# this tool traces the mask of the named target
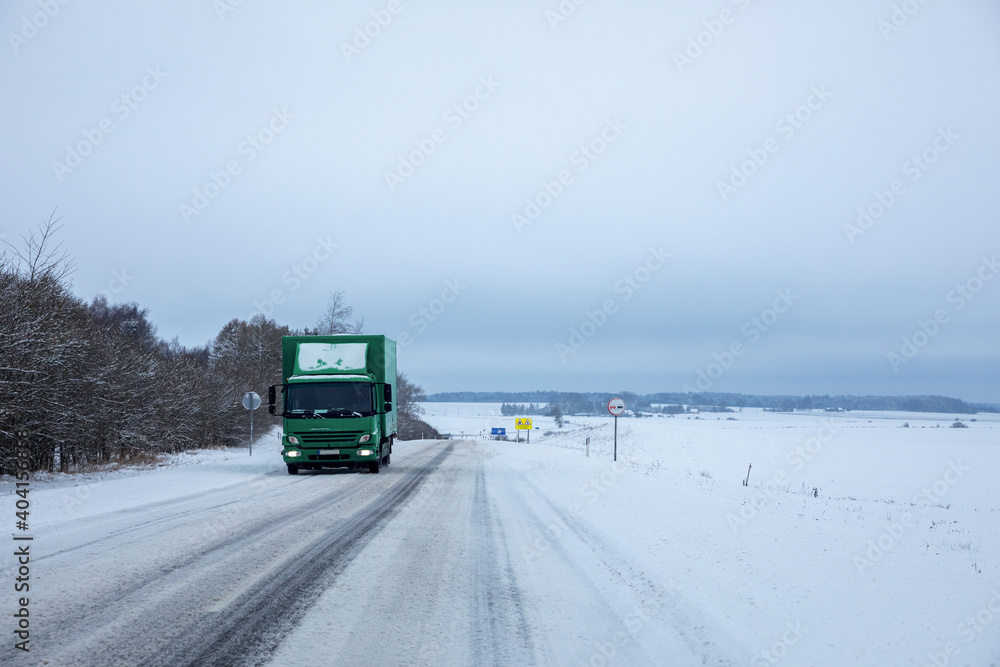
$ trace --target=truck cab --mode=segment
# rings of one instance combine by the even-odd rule
[[[301,470],[341,467],[364,468],[378,474],[382,465],[390,465],[392,448],[396,435],[396,415],[392,399],[396,378],[395,343],[384,336],[343,335],[339,336],[284,336],[282,353],[284,384],[271,387],[269,393],[269,412],[277,414],[279,388],[282,394],[283,446],[282,456],[290,475]]]

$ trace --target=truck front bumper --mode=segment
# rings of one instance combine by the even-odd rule
[[[330,467],[355,467],[369,464],[376,460],[378,453],[377,446],[362,445],[357,447],[312,449],[308,448],[286,448],[283,452],[283,459],[286,464],[297,465],[304,469]]]

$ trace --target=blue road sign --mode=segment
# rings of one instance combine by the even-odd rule
[[[491,435],[505,435],[505,428],[492,427],[491,431]]]

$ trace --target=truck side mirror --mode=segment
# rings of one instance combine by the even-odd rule
[[[268,397],[269,401],[268,410],[269,414],[274,415],[276,414],[276,386],[271,385],[268,390]]]
[[[384,386],[384,397],[383,399],[386,404],[391,403],[392,399],[392,388],[390,384],[386,383]],[[387,411],[392,408],[386,407]]]

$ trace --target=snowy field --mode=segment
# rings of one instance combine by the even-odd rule
[[[992,415],[961,416],[968,428],[949,428],[955,415],[856,413],[773,414],[749,410],[734,414],[619,419],[618,463],[612,462],[612,419],[571,417],[561,430],[548,418],[535,417],[531,444],[480,439],[398,442],[391,466],[378,475],[341,472],[285,474],[275,432],[259,440],[251,459],[245,449],[179,455],[150,468],[74,477],[58,475],[32,481],[32,654],[16,664],[527,665],[932,665],[999,666],[1000,662],[1000,490],[994,480],[1000,467],[1000,419]],[[499,417],[499,404],[425,404],[427,421],[442,432],[476,434],[499,425],[513,434],[513,417]],[[14,498],[9,481],[1,484],[3,511],[13,516]],[[8,595],[1,610],[9,619],[14,601]],[[0,561],[11,578],[13,560],[6,554]]]

